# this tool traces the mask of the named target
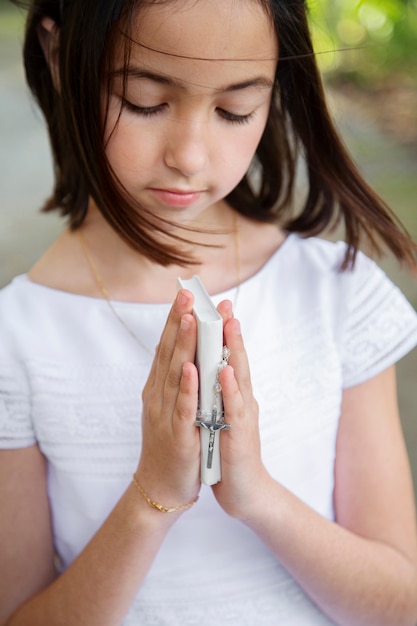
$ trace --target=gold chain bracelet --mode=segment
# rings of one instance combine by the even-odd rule
[[[148,504],[159,511],[165,513],[169,513],[181,511],[185,510],[191,507],[198,501],[199,497],[197,495],[197,498],[191,502],[186,504],[172,507],[167,507],[163,505],[152,500],[143,489],[133,474],[133,483],[137,489],[141,494]]]

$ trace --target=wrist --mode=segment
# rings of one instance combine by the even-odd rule
[[[190,501],[179,504],[171,504],[167,505],[156,501],[151,498],[142,486],[137,479],[135,475],[133,475],[133,484],[139,493],[148,505],[157,511],[161,513],[167,514],[178,513],[186,510],[192,507],[198,501],[199,497],[198,495]]]
[[[239,520],[256,532],[257,526],[261,527],[272,513],[275,517],[283,495],[280,484],[278,483],[265,471],[265,475],[257,483],[252,490],[252,494],[247,504],[240,513]]]
[[[244,478],[238,470],[236,478],[225,474],[224,479],[212,487],[215,496],[223,510],[231,517],[249,526],[265,514],[265,512],[270,506],[272,495],[277,484],[264,467],[261,470],[256,472],[249,471]]]
[[[249,528],[269,546],[270,546],[274,553],[292,541],[294,525],[294,517],[297,513],[299,501],[289,490],[270,476],[268,480],[259,491],[258,498],[252,502],[251,506],[246,511],[247,514],[241,517],[240,521]]]
[[[148,504],[146,500],[142,497],[134,483],[131,481],[124,495],[125,505],[125,523],[128,531],[138,535],[144,534],[148,536],[160,537],[160,541],[163,541],[165,536],[169,531],[172,526],[182,514],[182,511],[165,514],[162,513]]]

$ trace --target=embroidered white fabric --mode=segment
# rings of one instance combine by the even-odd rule
[[[272,475],[322,515],[333,520],[333,467],[342,389],[369,379],[399,359],[417,344],[417,317],[412,307],[372,261],[360,254],[354,271],[338,272],[346,246],[292,235],[260,271],[241,285],[237,311],[250,361],[255,395],[260,405],[260,421],[263,461]],[[136,467],[141,447],[141,393],[152,359],[114,318],[105,301],[56,291],[30,282],[26,276],[20,276],[0,292],[0,448],[16,448],[38,443],[48,461],[48,484],[55,542],[64,569],[69,566],[101,524],[127,486]],[[178,520],[168,535],[123,625],[145,624],[149,626],[185,626],[217,624],[310,626],[331,624],[251,531],[222,512],[208,487],[203,487],[199,502]],[[159,339],[170,305],[115,303],[119,314],[152,350]],[[233,295],[233,290],[213,297],[216,303]]]

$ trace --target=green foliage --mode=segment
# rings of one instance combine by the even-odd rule
[[[359,83],[380,83],[388,79],[417,80],[417,0],[309,0],[310,21],[316,50],[319,54],[320,65],[329,78],[349,79]]]

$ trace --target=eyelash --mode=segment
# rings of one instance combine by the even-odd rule
[[[152,107],[143,107],[133,104],[124,98],[122,101],[123,107],[130,111],[130,112],[138,114],[144,117],[151,117],[160,113],[163,109],[165,105],[159,105]]]
[[[152,117],[157,115],[162,112],[167,105],[163,104],[152,107],[143,107],[133,104],[124,98],[122,102],[124,108],[125,108],[131,112],[139,115],[143,117]],[[244,124],[249,123],[254,114],[254,112],[244,115],[237,115],[218,107],[217,111],[220,116],[227,122],[231,124]]]
[[[217,109],[220,116],[228,122],[234,124],[244,124],[249,123],[254,114],[254,112],[244,115],[237,115],[222,109]]]

